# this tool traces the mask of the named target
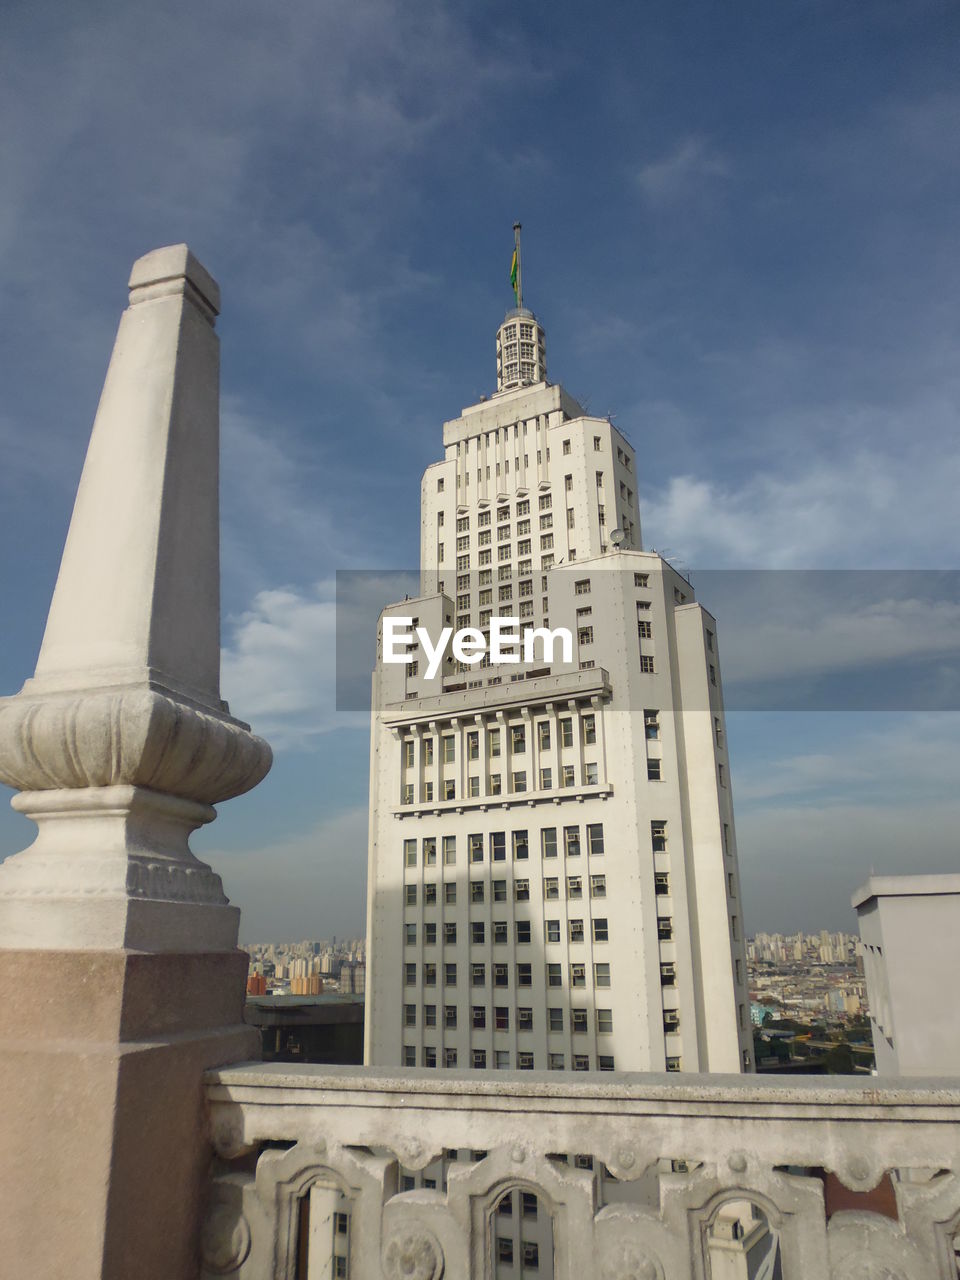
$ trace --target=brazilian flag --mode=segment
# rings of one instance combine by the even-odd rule
[[[517,296],[518,286],[518,256],[516,247],[513,253],[510,272],[510,282],[514,292]]]

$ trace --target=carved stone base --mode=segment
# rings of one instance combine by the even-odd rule
[[[240,952],[199,955],[0,951],[0,1087],[6,1100],[0,1168],[0,1256],[10,1263],[12,1275],[74,1280],[196,1280],[205,1177],[210,1157],[201,1083],[204,1068],[259,1056],[259,1035],[241,1022],[247,956]]]
[[[29,791],[13,798],[12,805],[38,824],[38,837],[28,849],[0,864],[0,938],[7,947],[96,949],[113,947],[147,951],[224,951],[236,946],[239,912],[225,898],[220,877],[192,854],[188,842],[191,832],[216,817],[210,806],[134,786],[121,785],[70,790]]]

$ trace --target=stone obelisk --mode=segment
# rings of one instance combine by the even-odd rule
[[[270,748],[230,713],[219,693],[219,421],[218,286],[186,246],[158,249],[136,261],[85,462],[35,674],[17,696],[0,700],[0,779],[19,790],[12,804],[39,826],[34,844],[0,864],[0,1078],[7,1103],[0,1146],[0,1257],[13,1275],[76,1280],[182,1280],[195,1276],[204,1171],[208,1160],[200,1079],[205,1067],[258,1056],[258,1036],[241,1021],[247,958],[237,947],[239,911],[225,898],[219,876],[189,851],[189,834],[216,816],[212,805],[254,787],[270,769]]]

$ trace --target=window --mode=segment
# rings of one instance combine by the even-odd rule
[[[416,867],[417,863],[417,843],[415,839],[409,839],[403,841],[404,861],[405,867]]]
[[[716,670],[714,666],[710,664],[709,669],[709,676],[710,684],[715,687],[717,686]]]
[[[557,877],[548,877],[544,879],[544,896],[546,900],[554,900],[559,899],[559,882]]]
[[[669,1072],[678,1072],[682,1069],[680,1056],[667,1056],[665,1062],[666,1070]]]
[[[456,791],[455,781],[451,779],[443,781],[443,796],[444,800],[451,800],[455,799]]]
[[[656,895],[662,896],[670,894],[669,873],[665,872],[655,872],[654,878],[655,890]]]
[[[567,896],[571,899],[578,899],[582,898],[582,878],[579,876],[567,876]]]
[[[579,580],[575,582],[575,594],[580,595],[589,594],[591,588],[589,579]]]
[[[540,790],[548,790],[552,788],[552,769],[549,767],[541,767],[540,772]]]
[[[724,737],[722,725],[719,717],[714,717],[714,724],[715,742],[718,747],[722,747],[724,742]]]
[[[514,754],[521,754],[525,752],[525,727],[522,725],[516,725],[511,727],[511,749]]]
[[[565,455],[569,455],[571,452],[571,443],[569,439],[567,439],[562,442],[562,453]]]
[[[471,1062],[474,1069],[482,1070],[486,1068],[486,1051],[483,1049],[473,1049],[471,1055]]]
[[[534,1066],[534,1053],[527,1051],[519,1051],[517,1058],[517,1065],[519,1070],[532,1070]],[[526,1249],[526,1244],[523,1249]]]
[[[572,1031],[577,1034],[586,1034],[588,1030],[587,1010],[583,1009],[575,1009],[571,1011],[571,1021]]]
[[[456,1068],[458,1060],[457,1048],[444,1048],[444,1067],[449,1068]]]
[[[645,736],[647,740],[658,740],[660,736],[659,717],[659,710],[647,709],[644,712],[644,722]]]
[[[584,1054],[573,1054],[573,1071],[589,1071],[589,1056]],[[577,1156],[575,1160],[580,1160],[581,1156]]]
[[[648,639],[652,638],[652,624],[649,620],[641,619],[638,622],[638,636],[642,639]]]
[[[679,1029],[680,1023],[680,1018],[679,1011],[675,1009],[663,1010],[663,1025],[664,1031],[670,1033],[675,1032]]]
[[[468,840],[469,860],[471,863],[482,862],[483,858],[483,836],[481,832],[468,835]]]
[[[437,967],[435,963],[429,963],[423,965],[423,986],[436,986],[437,972]]]
[[[608,927],[608,923],[607,918],[595,918],[593,921],[593,938],[595,942],[605,942],[609,940]]]
[[[513,856],[515,860],[524,860],[528,858],[528,834],[527,830],[517,830],[512,833],[513,845]]]
[[[417,885],[405,885],[405,906],[416,906],[417,902]]]
[[[488,730],[488,739],[489,755],[492,757],[499,757],[501,753],[500,744],[500,730],[497,728]]]
[[[647,762],[647,774],[648,780],[657,781],[661,781],[661,761],[657,758],[650,758]]]
[[[442,737],[442,758],[444,763],[449,763],[454,761],[455,757],[455,735],[446,735]]]
[[[528,963],[517,963],[517,987],[532,987],[532,966]]]
[[[567,857],[574,857],[580,855],[580,839],[579,826],[570,826],[564,828],[564,836],[565,852]]]
[[[444,865],[454,865],[456,862],[456,837],[452,835],[442,837],[442,853]]]
[[[494,1008],[494,1025],[496,1030],[504,1031],[509,1030],[509,1007],[503,1006],[499,1006]]]
[[[537,723],[538,739],[538,743],[541,750],[549,749],[551,740],[550,731],[551,726],[549,721],[541,721]]]
[[[424,945],[435,945],[437,940],[437,927],[435,922],[424,923]]]
[[[495,964],[493,967],[493,985],[496,987],[507,987],[509,983],[508,965],[504,964]]]
[[[562,987],[562,966],[558,963],[552,963],[547,965],[547,987]]]
[[[705,631],[706,641],[706,646],[709,652],[714,652],[714,633],[708,629]]]
[[[486,1006],[472,1006],[471,1015],[472,1025],[474,1029],[484,1029],[486,1025]]]
[[[445,922],[443,926],[443,940],[446,945],[455,945],[457,940],[457,927],[456,922]],[[455,888],[455,885],[449,885],[445,888]]]
[[[404,784],[401,789],[401,803],[405,805],[413,803],[414,797],[414,787],[412,783],[410,784]]]
[[[491,774],[489,781],[489,795],[497,795],[501,794],[501,776],[498,772],[497,774]]]
[[[673,935],[672,918],[668,916],[658,916],[657,920],[658,940],[665,941],[671,940]]]
[[[573,743],[573,725],[572,716],[559,719],[560,743],[562,747],[572,747]]]
[[[640,671],[643,673],[652,674],[655,672],[654,661],[653,657],[649,655],[640,655]]]
[[[423,786],[423,800],[426,802],[433,802],[433,781],[426,781]]]
[[[515,925],[516,941],[519,944],[531,943],[531,926],[530,921],[516,921]]]
[[[482,903],[484,900],[484,882],[480,880],[474,880],[470,882],[471,898],[471,903]]]
[[[457,1027],[457,1005],[444,1005],[444,1024],[445,1028],[454,1029]]]
[[[586,829],[588,854],[592,856],[601,856],[604,852],[604,843],[603,828],[602,824],[588,824]]]
[[[672,963],[665,962],[660,964],[661,981],[661,985],[665,987],[676,985],[676,966]]]
[[[414,743],[412,739],[405,739],[402,745],[403,759],[403,766],[407,768],[413,767],[414,763]]]
[[[584,779],[585,785],[598,785],[598,765],[594,762],[585,762],[584,767]]]
[[[667,824],[665,820],[653,820],[651,823],[651,838],[652,848],[654,852],[666,852],[667,848]]]
[[[558,1007],[552,1007],[548,1009],[548,1028],[550,1032],[563,1032],[563,1009]]]
[[[507,902],[507,883],[505,879],[499,879],[492,882],[492,897],[494,902]]]
[[[573,964],[570,966],[571,974],[571,986],[575,988],[582,988],[586,986],[586,969],[584,964]]]
[[[594,985],[597,987],[611,987],[611,980],[610,965],[608,962],[594,963]]]
[[[424,866],[431,866],[436,864],[436,838],[432,837],[427,837],[423,839],[422,853],[423,851],[423,862]]]
[[[592,898],[602,898],[606,896],[605,881],[605,875],[595,875],[590,876],[590,890]]]
[[[409,1027],[416,1026],[417,1019],[416,1018],[417,1006],[414,1004],[404,1004],[404,1026]]]
[[[584,942],[584,928],[582,919],[572,919],[568,922],[569,934],[569,940],[573,943]]]
[[[437,481],[437,492],[443,492],[444,488],[444,478],[440,477]]]
[[[530,895],[529,880],[524,878],[515,881],[514,890],[515,901],[530,901]]]
[[[495,921],[493,924],[493,940],[495,944],[506,944],[508,940],[508,927],[506,921]]]
[[[404,965],[404,981],[405,985],[416,985],[416,971],[417,967],[415,963],[408,963]]]
[[[592,745],[596,743],[596,721],[594,713],[583,716],[581,723],[583,735],[583,742],[587,745]]]
[[[514,793],[526,792],[526,771],[515,771],[512,775],[512,789]]]
[[[505,832],[494,832],[490,834],[490,853],[491,861],[505,861],[506,855]]]
[[[467,756],[469,760],[477,760],[479,757],[479,731],[470,731],[467,735]]]
[[[497,1236],[497,1260],[502,1263],[512,1265],[513,1261],[513,1242],[511,1238]]]
[[[559,943],[560,939],[560,921],[557,919],[549,919],[545,921],[545,938],[548,943]]]
[[[471,924],[471,942],[475,944],[483,944],[485,940],[485,926],[483,921],[473,921]]]
[[[486,977],[485,965],[482,963],[471,965],[471,985],[475,987],[485,987]]]
[[[609,1009],[597,1008],[596,1013],[597,1034],[611,1034],[613,1030],[613,1023],[612,1010]]]
[[[556,828],[545,828],[541,830],[541,836],[542,856],[545,858],[552,858],[557,856],[557,837]]]
[[[416,1067],[416,1050],[415,1046],[403,1045],[403,1066]]]
[[[561,783],[562,787],[571,787],[575,785],[575,769],[573,765],[563,765],[561,771]]]
[[[718,767],[718,775],[719,785],[722,787],[726,787],[725,772],[725,768],[723,764],[719,762]]]

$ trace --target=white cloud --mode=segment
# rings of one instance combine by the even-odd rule
[[[660,208],[682,200],[688,200],[705,180],[728,177],[730,170],[729,161],[704,137],[691,135],[681,140],[670,154],[642,166],[634,178],[642,195],[649,204]]]

